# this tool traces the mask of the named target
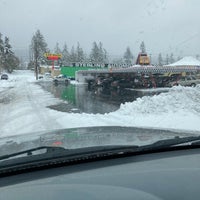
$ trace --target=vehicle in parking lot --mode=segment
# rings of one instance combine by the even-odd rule
[[[51,73],[48,73],[48,72],[44,74],[44,77],[47,78],[51,78]]]
[[[70,81],[70,79],[65,76],[61,74],[57,76],[53,79],[54,84],[66,84],[67,85]]]
[[[198,84],[200,84],[200,79],[198,79],[193,76],[187,76],[185,77],[181,77],[179,80],[171,82],[169,84],[170,87],[175,86],[181,85],[182,86],[193,86],[193,87],[197,85]]]
[[[1,76],[1,80],[8,80],[8,75],[6,74],[2,74]]]

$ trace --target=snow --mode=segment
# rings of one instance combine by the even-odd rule
[[[200,61],[190,56],[186,56],[188,57],[185,57],[178,61],[174,63],[167,65],[165,66],[199,66],[200,68]]]
[[[61,112],[48,108],[47,106],[65,102],[56,98],[50,93],[42,89],[36,82],[32,71],[17,71],[10,75],[8,81],[0,80],[0,111],[1,115],[0,122],[0,137],[4,137],[26,133],[31,133],[39,131],[53,130],[65,128],[101,126],[127,126],[150,127],[155,128],[200,131],[200,86],[192,87],[174,87],[167,92],[158,95],[139,98],[133,102],[122,104],[118,110],[114,112],[104,114],[68,113]]]

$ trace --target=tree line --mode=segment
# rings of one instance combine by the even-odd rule
[[[116,64],[120,64],[133,65],[134,63],[133,61],[134,57],[129,47],[128,46],[124,54],[121,59],[115,59],[111,61],[108,54],[107,50],[103,47],[103,43],[101,42],[97,43],[95,40],[92,44],[92,47],[90,52],[89,55],[86,54],[80,45],[79,41],[76,46],[73,45],[69,51],[67,44],[65,43],[62,49],[59,44],[60,43],[56,43],[56,45],[53,51],[50,51],[46,42],[43,35],[41,34],[40,30],[37,30],[35,34],[33,35],[30,46],[31,56],[29,67],[33,67],[38,68],[39,63],[40,64],[49,64],[49,61],[44,58],[44,53],[50,53],[62,54],[62,57],[57,64],[59,64],[65,66],[70,65],[73,63],[89,63],[93,65],[104,65],[110,63]],[[141,50],[145,52],[145,45],[143,41],[141,44]]]
[[[12,47],[10,43],[9,39],[6,35],[3,39],[3,36],[0,32],[0,72],[5,71],[9,72],[7,73],[12,73],[15,68],[16,70],[19,66],[20,62],[18,57],[16,56],[15,55],[12,49]]]
[[[91,54],[90,52],[89,56],[85,53],[78,42],[76,47],[72,46],[71,50],[69,50],[67,44],[64,44],[63,48],[60,48],[59,43],[56,43],[56,45],[52,53],[49,48],[44,38],[45,37],[41,34],[40,30],[37,30],[35,34],[33,36],[31,42],[30,49],[31,53],[29,66],[31,67],[34,63],[36,68],[39,64],[48,64],[49,61],[45,59],[44,54],[45,53],[50,53],[62,54],[62,58],[59,60],[59,64],[64,65],[68,65],[71,63],[92,63],[96,65],[97,64],[104,64],[108,62],[108,57],[107,52],[103,46],[102,42],[96,43],[98,42],[93,42],[92,47]]]
[[[76,46],[73,45],[69,51],[67,44],[65,43],[62,49],[59,44],[60,43],[56,43],[56,45],[53,51],[55,53],[62,54],[62,58],[59,62],[63,65],[69,65],[69,63],[92,63],[96,65],[97,64],[114,63],[119,64],[119,63],[123,64],[130,65],[134,64],[134,61],[135,57],[131,51],[130,47],[127,47],[122,57],[111,61],[108,54],[107,50],[103,47],[103,43],[101,42],[98,43],[93,41],[92,48],[89,55],[86,54],[78,42]],[[38,61],[42,64],[49,62],[47,60],[45,61],[43,54],[50,51],[46,42],[45,41],[44,37],[41,33],[40,30],[37,30],[32,39],[31,45],[32,55],[34,55],[38,56]],[[157,59],[154,58],[154,63],[160,65],[169,64],[175,61],[176,61],[172,52],[169,56],[169,54],[167,54],[165,60],[163,57],[161,53],[160,52]],[[142,41],[139,48],[141,53],[146,53],[146,49],[144,41]],[[35,52],[37,48],[39,55]],[[34,58],[34,56],[31,57]]]
[[[78,42],[76,46],[72,46],[70,51],[68,48],[67,44],[65,43],[62,49],[59,44],[57,42],[53,51],[50,51],[46,42],[43,35],[41,34],[40,30],[37,30],[35,34],[34,34],[32,38],[30,47],[31,53],[31,57],[29,65],[29,67],[34,67],[37,72],[37,70],[40,64],[50,64],[48,60],[44,58],[44,53],[51,53],[62,54],[62,57],[56,64],[64,66],[69,66],[73,63],[75,64],[79,63],[80,64],[89,63],[95,66],[98,65],[102,66],[106,64],[110,64],[111,63],[116,64],[116,66],[124,65],[129,66],[135,64],[134,59],[135,61],[137,54],[135,57],[131,51],[130,47],[127,47],[122,57],[117,59],[110,60],[107,50],[103,47],[103,43],[102,42],[96,43],[98,42],[93,42],[91,51],[90,51],[89,55],[86,54]],[[170,64],[181,58],[180,57],[176,58],[175,60],[173,53],[169,54],[166,55],[166,58],[163,58],[162,54],[160,52],[157,58],[154,57],[152,64],[163,66],[162,65]],[[144,41],[142,41],[139,47],[141,53],[146,53],[146,47]],[[151,59],[151,54],[150,56],[150,61]]]
[[[134,60],[136,59],[137,55],[135,57],[132,53],[130,47],[127,47],[123,55],[119,58],[111,60],[107,51],[103,46],[103,43],[101,42],[98,43],[94,41],[89,55],[86,54],[78,42],[76,46],[72,46],[69,51],[67,44],[64,44],[63,48],[59,47],[59,43],[56,43],[53,53],[57,53],[62,54],[62,59],[56,64],[65,66],[70,65],[73,63],[87,63],[95,65],[103,65],[111,63],[117,66],[121,66],[124,65],[129,66],[135,64]],[[31,40],[30,49],[30,60],[28,66],[30,68],[34,67],[37,70],[40,64],[50,64],[48,60],[45,60],[44,53],[49,53],[51,52],[43,36],[40,31],[41,30],[37,30],[33,36]],[[3,36],[0,32],[0,72],[5,71],[11,73],[13,70],[18,68],[20,64],[19,58],[15,55],[11,45],[8,37],[6,35],[3,39]],[[169,64],[181,59],[181,57],[175,58],[174,53],[168,54],[164,56],[160,52],[157,58],[154,56],[153,60],[150,53],[150,59],[154,61],[151,63],[160,66]],[[146,53],[146,49],[144,41],[142,41],[139,48],[141,53]],[[198,54],[196,57],[198,60],[200,57]]]

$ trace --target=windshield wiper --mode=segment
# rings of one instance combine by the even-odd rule
[[[102,152],[106,152],[121,151],[131,151],[135,152],[162,149],[186,143],[191,143],[191,145],[200,145],[200,136],[190,136],[188,137],[177,137],[169,139],[160,140],[148,145],[141,146],[133,145],[110,145],[100,146],[86,147],[74,149],[66,149],[62,147],[43,146],[39,147],[30,149],[6,155],[0,156],[0,161],[5,160],[11,158],[19,157],[23,155],[28,156],[33,156],[40,155],[40,157],[48,155],[48,157],[51,156],[59,156],[64,155],[69,156],[78,155],[82,155],[86,153],[90,153],[94,154]],[[40,150],[45,150],[45,152],[34,154],[36,152]]]
[[[200,136],[192,136],[188,137],[182,137],[184,138],[177,137],[170,139],[161,140],[156,142],[152,144],[142,146],[128,145],[116,145],[98,146],[88,147],[73,149],[66,149],[62,147],[54,147],[44,146],[23,151],[0,157],[0,175],[6,173],[14,172],[27,169],[32,169],[58,165],[66,163],[67,164],[71,164],[83,162],[93,161],[103,159],[122,157],[126,156],[130,156],[154,152],[158,152],[161,150],[168,150],[179,145],[189,146],[187,145],[193,146],[200,147]],[[35,155],[36,152],[41,150],[46,150],[46,152],[40,153]],[[25,156],[22,155],[25,154]]]
[[[190,143],[189,145],[200,145],[200,143],[198,141],[200,140],[200,136],[194,136],[184,137],[180,137],[176,136],[176,137],[169,139],[160,140],[156,142],[149,145],[142,146],[138,148],[139,151],[144,150],[144,151],[153,150],[157,150],[161,149],[168,148],[175,146],[182,145],[186,143]],[[186,145],[188,146],[188,144]]]
[[[76,158],[84,156],[97,155],[101,153],[105,153],[106,154],[114,152],[121,151],[121,149],[134,149],[138,148],[138,146],[130,145],[129,146],[125,145],[109,145],[105,146],[100,146],[86,147],[74,149],[66,149],[63,147],[59,147],[43,146],[26,150],[2,156],[0,156],[0,171],[5,162],[10,164],[15,163],[26,163],[34,161],[47,161],[55,159],[59,159],[66,158],[64,159],[71,158],[69,159],[77,157]],[[45,150],[45,152],[40,152],[40,150]]]
[[[7,175],[11,175],[21,171],[40,169],[48,167],[61,165],[66,164],[73,164],[83,162],[98,160],[102,158],[109,157],[116,155],[121,154],[122,150],[131,150],[139,148],[133,145],[128,146],[122,145],[109,145],[107,146],[98,146],[88,147],[73,149],[66,149],[62,147],[53,147],[45,146],[34,148],[19,152],[3,156],[0,157],[0,176]],[[36,151],[45,150],[47,151],[42,153]]]
[[[0,161],[3,160],[16,157],[21,155],[32,156],[34,152],[41,151],[39,150],[43,150],[47,151],[43,153],[58,153],[66,150],[65,148],[61,147],[56,147],[46,146],[42,146],[40,147],[32,148],[27,150],[21,151],[19,152],[6,155],[0,156]]]

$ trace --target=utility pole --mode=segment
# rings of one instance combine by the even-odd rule
[[[36,41],[34,43],[34,49],[33,47],[34,53],[34,66],[36,78],[37,81],[38,79],[38,50],[37,45],[38,47],[37,42],[37,38]]]

